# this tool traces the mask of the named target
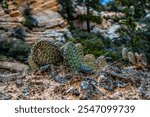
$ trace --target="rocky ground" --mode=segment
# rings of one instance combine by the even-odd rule
[[[139,69],[133,66],[127,67],[120,67],[116,65],[111,65],[98,73],[76,73],[72,72],[67,68],[62,68],[58,66],[54,66],[50,67],[45,70],[38,70],[34,72],[29,70],[25,70],[22,72],[17,70],[4,69],[0,68],[0,99],[3,100],[32,100],[30,99],[37,100],[94,100],[103,100],[101,99],[109,100],[113,99],[114,100],[124,100],[132,99],[136,100],[143,99],[150,99],[150,73],[149,69],[143,68],[145,69]],[[18,64],[20,63],[15,63]],[[24,65],[19,65],[22,66]]]

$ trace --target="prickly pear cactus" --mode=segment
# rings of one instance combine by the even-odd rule
[[[80,55],[80,60],[82,60],[84,56],[83,48],[81,44],[79,43],[75,44],[75,45]]]
[[[128,59],[128,50],[125,48],[123,48],[122,51],[122,57],[124,60]]]
[[[89,61],[95,61],[96,60],[94,55],[92,54],[86,54],[83,59],[83,61],[87,62],[86,61],[88,62]]]
[[[137,63],[141,62],[141,57],[136,51],[135,55],[136,61]]]
[[[147,66],[147,59],[145,54],[143,53],[140,54],[142,64],[145,66]]]
[[[70,66],[71,70],[79,72],[80,70],[81,64],[80,55],[76,47],[72,42],[69,42],[65,45],[63,53],[65,61],[66,61],[69,66]]]
[[[93,69],[95,69],[96,65],[95,64],[95,60],[96,60],[94,55],[90,54],[88,54],[84,56],[83,59],[83,63],[87,65]]]
[[[136,60],[135,56],[133,52],[128,52],[128,58],[129,62],[131,62],[134,66],[136,64]]]
[[[28,59],[28,63],[32,70],[34,70],[38,69],[38,67],[34,62],[32,59],[32,58],[31,54]]]
[[[46,40],[42,40],[38,42],[37,42],[32,49],[31,52],[32,59],[37,66],[40,67],[47,64],[52,64],[57,65],[63,61],[63,58],[60,52],[58,47],[50,42],[51,41]]]

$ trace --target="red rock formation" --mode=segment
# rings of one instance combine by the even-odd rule
[[[28,32],[27,36],[25,40],[29,43],[36,43],[34,42],[38,39],[48,39],[54,37],[48,35],[48,32],[57,31],[66,31],[67,27],[67,23],[60,15],[57,11],[58,11],[59,5],[57,1],[58,0],[16,0],[16,2],[13,2],[13,0],[8,0],[10,14],[5,13],[1,6],[0,7],[0,27],[7,28],[5,29],[11,30],[19,26],[23,27],[22,22],[23,21],[22,10],[24,5],[28,4],[31,9],[32,16],[39,22],[39,27],[33,28],[33,30],[28,31]]]

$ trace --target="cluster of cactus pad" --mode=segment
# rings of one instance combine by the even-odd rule
[[[122,58],[125,60],[130,60],[128,61],[134,65],[138,66],[142,66],[146,67],[147,65],[147,59],[144,53],[138,54],[137,52],[133,53],[132,51],[128,51],[127,48],[123,48],[122,51]]]
[[[84,56],[83,49],[82,50],[82,45],[78,43],[79,44],[74,44],[73,42],[69,42],[65,44],[58,42],[53,43],[47,40],[40,40],[42,41],[38,41],[33,47],[31,51],[31,54],[29,58],[29,65],[30,65],[32,69],[39,68],[45,65],[49,64],[58,65],[62,65],[60,64],[66,65],[73,71],[78,72],[82,72],[86,73],[93,70],[96,71],[101,69],[101,67],[103,67],[107,65],[107,63],[105,59],[105,56],[103,59],[99,59],[102,57],[95,59],[94,55],[90,54]]]

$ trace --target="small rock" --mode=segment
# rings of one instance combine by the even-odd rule
[[[73,95],[78,96],[80,95],[80,91],[78,89],[74,89],[73,91]]]
[[[0,95],[0,99],[3,100],[11,100],[12,98],[12,96],[8,94],[8,93],[4,91],[5,92],[1,92]]]
[[[23,85],[23,80],[21,79],[17,79],[16,82],[16,84],[18,87]]]
[[[91,88],[90,84],[86,81],[82,81],[80,85],[81,89],[84,90],[89,90]]]
[[[144,81],[142,85],[140,86],[138,91],[140,96],[145,99],[150,99],[150,81]]]
[[[66,78],[59,75],[57,75],[54,79],[55,81],[60,83],[63,84],[67,83],[68,81]]]
[[[93,69],[86,65],[81,65],[80,71],[83,73],[90,73],[92,70]]]
[[[106,77],[102,79],[101,79],[99,83],[99,86],[109,91],[114,91],[114,88],[115,86],[112,79],[110,77]]]
[[[126,86],[126,84],[122,82],[115,82],[114,85],[119,88],[122,88]]]
[[[46,64],[48,65],[45,65],[41,67],[40,66],[40,71],[41,73],[46,72],[49,74],[50,74],[50,69],[51,65],[50,64]]]
[[[30,95],[30,91],[29,87],[26,86],[22,88],[22,95],[25,96],[25,97]]]
[[[116,92],[116,96],[122,97],[124,95],[120,92]]]

